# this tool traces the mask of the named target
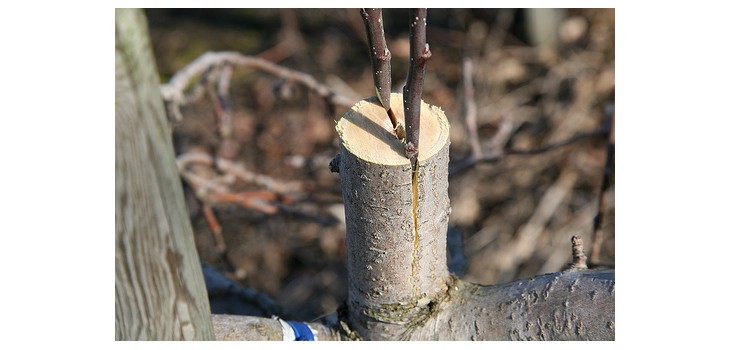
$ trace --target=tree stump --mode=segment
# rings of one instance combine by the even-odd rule
[[[346,242],[348,254],[348,305],[351,324],[358,333],[371,339],[376,334],[378,339],[393,339],[400,336],[403,322],[417,322],[429,316],[429,306],[446,292],[450,278],[446,262],[446,235],[450,210],[448,192],[449,124],[444,113],[440,108],[421,103],[420,153],[415,173],[405,153],[403,143],[395,135],[390,118],[375,96],[358,103],[346,112],[336,126],[341,142],[340,171],[346,218]],[[391,107],[397,118],[403,120],[403,95],[395,93],[391,95]]]

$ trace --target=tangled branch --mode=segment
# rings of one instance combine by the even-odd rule
[[[236,52],[207,52],[177,72],[167,84],[161,86],[163,99],[167,102],[170,114],[178,120],[182,118],[180,107],[193,101],[202,95],[201,88],[210,78],[210,73],[204,74],[213,68],[227,66],[238,68],[246,67],[265,72],[285,80],[302,85],[324,98],[328,103],[345,107],[350,107],[355,104],[356,100],[339,94],[328,87],[320,83],[310,75],[275,64],[261,58],[243,55]],[[202,76],[189,95],[184,94],[186,89],[198,76]]]

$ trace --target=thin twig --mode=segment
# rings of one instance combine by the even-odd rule
[[[614,169],[615,133],[615,122],[613,110],[613,105],[609,104],[605,109],[605,114],[606,118],[610,119],[611,129],[606,147],[606,158],[599,196],[599,206],[596,214],[594,218],[594,223],[593,227],[594,235],[590,258],[591,264],[598,264],[600,252],[603,241],[603,216],[606,208],[606,193],[611,184],[610,180],[613,174]]]
[[[456,176],[479,163],[491,163],[499,161],[507,156],[520,155],[534,155],[548,152],[583,140],[607,135],[608,133],[605,127],[601,127],[594,131],[587,133],[580,133],[568,139],[549,145],[533,149],[523,150],[506,148],[500,151],[496,150],[489,153],[484,153],[479,159],[470,155],[464,159],[450,166],[449,177],[452,178]]]
[[[508,30],[514,20],[516,11],[515,9],[500,9],[497,16],[495,24],[491,29],[485,45],[485,52],[490,53],[497,52],[499,48],[501,48],[504,42],[506,35],[509,34]]]
[[[511,112],[506,112],[501,120],[497,131],[491,138],[487,144],[487,148],[488,152],[494,152],[503,149],[505,144],[507,143],[512,132],[514,125],[513,120],[513,116]]]
[[[518,265],[522,263],[535,252],[537,245],[538,239],[545,230],[551,219],[569,196],[578,177],[577,173],[570,169],[564,169],[558,178],[547,190],[543,195],[536,207],[529,220],[515,232],[513,241],[498,253],[498,257],[496,260],[497,268],[502,271],[503,277],[512,277]]]
[[[210,227],[216,242],[215,247],[216,251],[220,254],[226,253],[226,247],[225,242],[223,238],[221,226],[215,215],[211,206],[205,203],[202,205],[202,209],[204,216]]]
[[[242,181],[255,184],[263,187],[274,193],[281,194],[287,194],[291,195],[303,190],[303,186],[301,182],[283,182],[266,175],[255,173],[248,170],[243,164],[229,160],[218,158],[215,165],[220,171],[231,174]],[[177,157],[178,169],[182,172],[188,165],[196,163],[208,166],[213,166],[213,157],[208,154],[199,152],[190,152],[181,154]]]
[[[239,146],[238,141],[232,137],[233,128],[232,125],[232,115],[233,117],[232,102],[230,96],[230,83],[232,75],[232,67],[228,64],[224,64],[221,68],[218,83],[217,94],[217,98],[213,98],[214,106],[218,106],[218,129],[221,139],[220,144],[216,153],[218,157],[226,159],[235,159],[238,152]]]
[[[276,214],[291,214],[327,226],[335,224],[340,221],[331,216],[324,216],[314,213],[308,213],[294,206],[305,198],[303,184],[299,182],[282,182],[265,175],[255,173],[246,169],[242,164],[218,157],[215,161],[215,165],[222,174],[209,178],[194,174],[188,167],[194,164],[210,167],[214,166],[212,156],[206,153],[196,152],[189,152],[180,155],[177,159],[178,168],[183,178],[193,189],[198,200],[205,206],[210,206],[220,203],[231,203],[271,215]],[[229,187],[235,184],[235,180],[256,184],[267,189],[258,191],[234,192]],[[212,211],[204,212],[214,234],[217,235],[217,221]],[[222,242],[222,238],[216,237],[216,243]]]
[[[387,112],[394,129],[397,129],[398,122],[390,106],[390,98],[392,81],[391,74],[391,54],[387,47],[384,34],[382,15],[382,9],[372,8],[368,9],[362,8],[361,15],[365,24],[369,45],[368,49],[371,62],[376,93],[376,95],[384,108]]]
[[[426,19],[427,11],[424,7],[419,9],[409,9],[409,16],[410,38],[410,57],[409,70],[406,84],[404,88],[404,111],[406,135],[405,142],[405,146],[406,156],[410,159],[412,167],[415,171],[418,153],[420,126],[420,116],[421,98],[423,89],[425,74],[425,66],[426,62],[431,56],[431,52],[429,46],[426,42]]]
[[[232,69],[230,65],[224,64],[221,69],[220,76],[219,76],[217,92],[218,101],[221,111],[219,122],[219,130],[222,138],[226,140],[230,138],[232,133],[231,117],[232,113],[232,105],[229,92],[230,88],[230,83],[232,75]]]
[[[276,206],[271,204],[277,200],[277,195],[270,192],[262,191],[250,191],[252,192],[230,193],[218,193],[213,196],[214,203],[234,203],[246,208],[254,209],[270,215],[278,213],[278,210]]]
[[[477,131],[476,116],[477,118],[476,104],[474,97],[473,70],[473,61],[469,58],[465,58],[463,62],[464,101],[465,124],[467,131],[472,153],[475,158],[480,158],[482,154]]]
[[[258,57],[246,56],[236,52],[207,52],[177,72],[168,83],[161,86],[163,98],[168,104],[173,116],[181,115],[179,108],[191,101],[185,97],[185,89],[194,81],[195,77],[199,76],[212,67],[229,64],[233,67],[239,68],[246,67],[262,71],[289,81],[295,82],[304,86],[323,97],[330,103],[345,107],[350,107],[355,104],[356,100],[341,95],[315,80],[311,75],[283,67]]]

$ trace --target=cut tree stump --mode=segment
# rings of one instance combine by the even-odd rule
[[[415,322],[429,316],[429,306],[447,291],[450,278],[446,262],[446,234],[450,210],[448,191],[449,125],[443,110],[421,102],[421,118],[420,149],[414,185],[410,160],[405,156],[404,145],[395,135],[390,118],[375,96],[358,103],[346,112],[336,126],[341,140],[340,170],[346,217],[346,242],[348,254],[348,304],[352,325],[363,337],[376,333],[387,338],[400,334],[401,325],[391,323],[406,319]],[[403,121],[403,95],[395,93],[391,95],[391,107],[399,121]]]

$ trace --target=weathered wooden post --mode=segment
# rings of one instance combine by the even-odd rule
[[[115,335],[116,340],[213,340],[214,336],[207,293],[188,215],[184,205],[181,182],[175,161],[171,138],[161,95],[159,83],[144,16],[140,9],[116,9],[115,62],[116,71],[115,136],[115,202],[116,247],[115,252]]]

